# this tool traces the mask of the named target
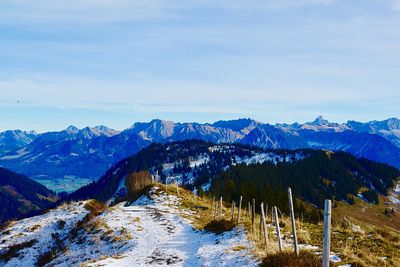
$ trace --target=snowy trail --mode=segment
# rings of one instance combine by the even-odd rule
[[[6,255],[8,249],[19,244],[27,244],[5,262],[0,262],[0,266],[35,266],[41,257],[48,255],[55,255],[44,262],[45,266],[156,266],[258,266],[258,260],[251,253],[253,246],[242,229],[238,228],[220,235],[194,229],[187,217],[194,216],[196,212],[183,208],[178,197],[167,194],[154,187],[147,196],[143,196],[129,206],[125,206],[126,203],[120,203],[110,208],[98,216],[78,227],[78,222],[82,220],[88,212],[84,207],[86,202],[66,204],[45,214],[16,222],[0,232],[0,255]]]
[[[107,225],[114,228],[125,227],[132,238],[129,242],[129,249],[116,257],[111,257],[88,265],[90,266],[158,266],[162,265],[177,266],[257,266],[257,260],[253,258],[248,248],[252,247],[242,230],[238,229],[218,236],[214,234],[194,230],[189,221],[180,216],[177,209],[178,199],[174,196],[162,194],[151,199],[144,196],[130,206],[126,207],[121,204],[117,205],[114,211],[102,215]],[[236,249],[244,245],[246,249]]]

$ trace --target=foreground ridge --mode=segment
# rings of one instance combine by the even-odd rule
[[[237,228],[219,235],[194,229],[191,223],[190,217],[195,216],[195,212],[182,207],[179,197],[168,194],[159,187],[155,186],[150,189],[148,193],[130,204],[123,202],[109,208],[100,215],[82,224],[88,212],[84,209],[91,201],[65,205],[44,215],[31,218],[10,225],[1,236],[1,251],[11,251],[12,247],[22,243],[35,242],[34,246],[23,248],[17,247],[16,255],[9,254],[10,259],[6,259],[5,266],[49,264],[49,266],[58,265],[78,266],[82,264],[86,266],[157,266],[161,265],[180,266],[258,266],[258,260],[251,254],[252,242],[248,241],[243,229]],[[62,220],[68,221],[63,227],[59,227]],[[28,230],[35,224],[35,229]],[[47,261],[43,258],[49,254]]]

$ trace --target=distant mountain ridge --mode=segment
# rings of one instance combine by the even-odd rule
[[[270,124],[257,121],[248,118],[210,123],[180,123],[155,119],[149,122],[136,122],[129,128],[120,132],[103,126],[79,129],[73,126],[59,132],[52,132],[40,134],[31,134],[19,131],[14,138],[0,139],[0,166],[22,173],[36,179],[62,179],[66,177],[97,179],[109,168],[120,160],[136,153],[141,149],[154,142],[166,143],[164,142],[194,139],[198,139],[215,143],[239,143],[257,146],[270,149],[293,149],[310,148],[334,150],[343,150],[357,156],[388,164],[400,168],[400,119],[393,118],[383,121],[373,121],[365,123],[350,121],[346,123],[332,123],[320,116],[312,122],[301,124]],[[4,132],[0,136],[11,135]]]
[[[19,130],[7,130],[9,131],[0,132],[0,155],[2,155],[25,146],[32,142],[38,135],[36,132],[32,131],[28,132]]]

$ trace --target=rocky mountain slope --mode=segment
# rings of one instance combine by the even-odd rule
[[[397,146],[400,146],[400,120],[396,118],[392,118],[382,121],[373,121],[365,123],[362,123],[354,121],[348,121],[347,126],[353,130],[359,132],[364,132],[372,134],[376,134],[380,135],[390,141]]]
[[[29,144],[30,143],[38,136],[34,131],[28,132],[23,131],[19,130],[9,130],[4,132],[0,132],[0,156],[8,153],[12,151],[17,150]]]

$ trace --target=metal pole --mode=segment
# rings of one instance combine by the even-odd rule
[[[331,227],[331,200],[325,200],[324,213],[324,230],[323,251],[323,259],[322,266],[325,267],[329,267],[330,255],[330,247]]]

